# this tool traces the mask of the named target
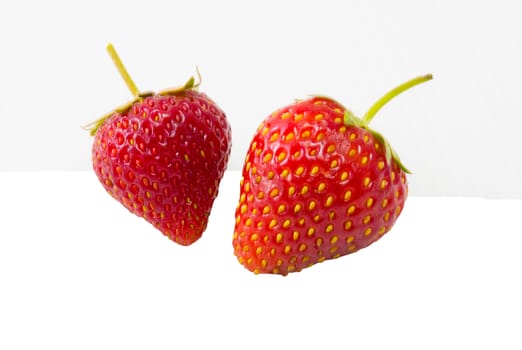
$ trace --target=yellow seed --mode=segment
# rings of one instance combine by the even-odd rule
[[[287,154],[285,152],[281,152],[278,156],[277,158],[279,162],[281,162],[286,158]]]
[[[250,239],[253,241],[259,240],[258,239],[259,237],[257,233],[255,233],[251,235]]]
[[[300,252],[304,252],[307,248],[306,244],[303,243],[299,245],[299,250]]]
[[[368,158],[367,156],[363,156],[361,159],[361,165],[363,165],[363,166],[367,164],[368,162]]]
[[[344,228],[347,232],[348,231],[351,229],[352,225],[352,221],[350,220],[349,220],[345,222],[344,224]]]
[[[385,179],[383,179],[380,184],[380,188],[383,189],[385,189],[387,187],[388,183],[389,182]]]
[[[304,185],[301,190],[301,194],[304,195],[309,191],[309,187],[308,185]]]
[[[343,125],[339,127],[339,132],[341,133],[345,133],[347,129],[345,125]]]
[[[295,270],[295,265],[292,264],[288,266],[288,272],[291,272]]]
[[[388,202],[389,202],[387,198],[385,198],[382,202],[381,206],[383,209],[387,207],[388,206]]]
[[[400,206],[398,206],[395,211],[396,215],[399,215],[402,209]]]
[[[292,132],[291,132],[287,134],[286,135],[284,139],[284,141],[289,142],[293,140],[295,136],[296,135]]]
[[[348,153],[348,154],[350,157],[354,157],[357,153],[358,152],[354,149],[351,149]]]
[[[321,216],[317,214],[318,215],[315,215],[313,219],[314,219],[315,222],[319,222],[321,220]]]
[[[333,153],[335,151],[336,147],[336,146],[332,144],[330,145],[329,145],[327,149],[327,153]]]
[[[348,249],[351,253],[352,252],[356,250],[356,246],[354,245],[352,245],[348,247]]]
[[[355,205],[351,205],[347,210],[347,215],[350,215],[354,213],[356,208]]]
[[[310,137],[311,133],[309,130],[306,130],[301,133],[301,138],[306,138]]]
[[[316,204],[316,203],[313,199],[312,202],[311,200],[308,206],[308,208],[311,212],[314,208],[315,210]]]
[[[291,251],[291,247],[290,245],[286,245],[284,249],[284,253],[287,254]]]
[[[255,179],[256,184],[259,184],[260,183],[262,179],[261,176],[257,175]]]
[[[334,219],[336,215],[335,211],[330,211],[328,215],[330,220],[333,220]]]
[[[268,263],[266,259],[262,259],[261,261],[261,265],[263,268],[267,268],[266,267]]]
[[[245,224],[244,225],[248,227],[251,226],[252,222],[252,220],[253,219],[249,218],[245,221]]]
[[[247,194],[250,190],[250,182],[246,182],[244,186],[244,190]]]
[[[328,233],[332,232],[334,227],[333,224],[328,224],[325,229],[325,232]]]
[[[306,263],[311,260],[310,256],[306,255],[302,258],[301,262],[302,260],[302,263]]]
[[[315,242],[317,247],[320,247],[322,245],[323,241],[323,239],[321,238],[317,238]]]
[[[323,182],[322,182],[318,185],[317,190],[319,192],[321,192],[325,190],[326,186],[327,185]]]
[[[288,119],[290,117],[290,113],[286,112],[282,114],[281,117],[282,120]]]
[[[395,179],[396,175],[394,171],[392,171],[391,174],[391,181],[393,182]]]
[[[296,190],[294,186],[290,186],[288,190],[288,195],[291,196],[295,193]]]
[[[319,168],[318,166],[314,166],[311,170],[311,172],[309,172],[313,175],[315,175],[319,172]]]
[[[305,224],[305,220],[304,218],[300,218],[298,221],[299,226],[303,226]]]
[[[299,166],[296,170],[295,172],[296,176],[297,174],[298,176],[303,174],[305,169],[304,168],[303,166]]]
[[[241,214],[247,213],[246,212],[248,208],[246,204],[242,204],[244,205],[241,205],[240,210]]]
[[[270,206],[267,205],[263,207],[262,213],[266,215],[267,214],[269,214],[271,210]]]
[[[348,172],[344,171],[341,173],[341,181],[345,181],[348,177]]]
[[[368,215],[364,217],[362,222],[365,224],[367,224],[371,221],[371,217],[372,216]]]
[[[269,227],[270,229],[276,226],[277,224],[277,220],[273,219],[272,219],[269,224]]]
[[[261,134],[263,137],[267,135],[265,134],[268,134],[269,130],[269,128],[265,126],[262,130]]]
[[[338,160],[333,160],[330,165],[331,168],[334,168],[338,166]]]
[[[364,142],[367,143],[368,143],[369,139],[369,136],[368,135],[364,135],[363,138]]]
[[[273,247],[270,251],[270,255],[273,256],[275,255],[276,251],[275,247],[274,249]]]
[[[369,208],[373,206],[374,199],[371,197],[367,199],[366,203],[366,207]]]
[[[294,114],[294,119],[296,122],[301,121],[304,117],[304,115],[302,114],[296,114],[295,116]]]
[[[270,196],[272,197],[276,197],[279,193],[279,189],[275,188],[270,192]]]
[[[317,263],[320,263],[326,260],[326,257],[325,256],[321,256],[317,261],[319,262]]]
[[[332,205],[334,200],[333,196],[329,195],[331,196],[328,196],[325,203],[325,207],[327,207],[327,208],[331,206]]]
[[[316,140],[319,141],[323,140],[325,138],[325,134],[324,133],[320,133],[316,136]]]
[[[386,226],[385,228],[384,226],[380,228],[378,232],[378,233],[382,235],[383,234],[386,232]]]
[[[315,233],[315,228],[311,227],[307,230],[307,236],[309,236],[309,237],[314,235]]]
[[[334,246],[330,248],[329,251],[332,255],[334,253],[337,252],[338,248],[337,246],[336,246]]]
[[[277,233],[276,238],[276,243],[280,243],[283,239],[283,234],[281,233]]]
[[[296,241],[298,240],[299,236],[299,232],[295,231],[294,231],[292,235],[293,240]]]
[[[350,190],[347,190],[344,194],[344,200],[346,201],[350,200],[352,193]]]
[[[290,219],[286,219],[283,223],[283,228],[287,228],[291,225],[291,221]]]
[[[319,121],[323,119],[324,117],[324,115],[322,114],[318,114],[313,118],[317,121]]]
[[[352,141],[356,139],[357,138],[357,134],[355,133],[351,133],[349,137],[350,140]]]
[[[273,142],[279,139],[280,135],[278,132],[276,132],[272,134],[269,140],[269,142]]]
[[[284,262],[280,259],[279,258],[276,262],[277,267],[278,266],[281,266],[283,263]]]
[[[254,274],[258,275],[260,272],[261,271],[257,268],[254,269]]]
[[[259,199],[263,199],[264,197],[264,193],[263,191],[259,191],[257,194],[257,198]]]
[[[263,162],[266,163],[268,163],[272,158],[273,157],[271,153],[267,153],[263,158]]]
[[[282,205],[279,205],[278,210],[278,214],[279,214],[283,213],[286,209],[286,206],[284,204],[280,204]]]
[[[302,205],[298,203],[294,206],[294,213],[297,214],[300,210],[301,212],[302,206]]]
[[[367,228],[364,232],[364,235],[367,236],[371,234],[372,230],[371,228]]]
[[[301,154],[302,153],[298,150],[293,154],[293,158],[296,159],[298,159]]]
[[[354,239],[354,237],[353,236],[349,236],[346,240],[346,243],[350,244]]]
[[[271,180],[275,177],[275,173],[273,171],[269,171],[267,175],[267,179]]]
[[[366,188],[367,187],[370,185],[371,179],[369,177],[365,177],[363,180],[363,184]]]
[[[377,166],[379,170],[383,170],[385,166],[385,162],[381,160],[380,160],[377,165]]]
[[[386,221],[388,221],[390,217],[390,212],[386,212],[384,216],[383,215],[383,220]]]
[[[274,274],[278,274],[279,272],[279,268],[275,267],[274,269],[273,267],[272,273]]]
[[[283,178],[288,176],[289,175],[289,171],[288,169],[284,169],[281,173],[281,177],[283,177]]]

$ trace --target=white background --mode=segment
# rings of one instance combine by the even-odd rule
[[[182,247],[170,241],[145,221],[133,215],[105,193],[92,172],[0,172],[0,213],[4,214],[0,223],[0,349],[41,349],[65,350],[76,349],[250,349],[255,350],[278,349],[487,349],[518,350],[522,348],[522,305],[520,216],[522,201],[467,198],[440,198],[410,197],[402,214],[393,229],[373,245],[354,254],[319,264],[288,276],[254,275],[240,265],[233,254],[232,238],[240,172],[226,172],[206,230],[201,239],[189,247]],[[34,193],[30,200],[20,192]]]
[[[255,128],[272,111],[308,94],[325,94],[335,98],[361,116],[378,97],[394,86],[417,75],[433,72],[435,79],[398,97],[382,110],[372,125],[387,136],[405,163],[415,173],[410,179],[412,195],[475,196],[510,198],[522,198],[522,147],[519,137],[522,126],[522,45],[519,1],[362,1],[275,1],[107,1],[101,2],[33,1],[3,1],[0,6],[0,170],[90,170],[90,149],[92,140],[81,127],[131,98],[105,50],[106,43],[113,42],[134,79],[141,90],[156,90],[182,84],[199,67],[203,75],[202,89],[226,111],[233,129],[233,149],[229,168],[239,170]]]

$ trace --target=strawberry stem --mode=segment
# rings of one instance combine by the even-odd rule
[[[385,104],[398,95],[403,92],[417,85],[432,79],[433,77],[431,73],[426,75],[420,76],[412,79],[398,86],[391,90],[374,103],[366,113],[363,118],[363,123],[368,126],[376,114]]]
[[[106,49],[114,63],[120,74],[135,99],[141,96],[139,90],[127,71],[115,49],[113,45],[109,42]]]

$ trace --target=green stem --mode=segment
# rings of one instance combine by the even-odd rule
[[[391,90],[374,103],[366,113],[363,118],[363,123],[368,126],[369,124],[379,110],[388,102],[396,96],[405,91],[419,84],[427,81],[433,78],[432,74],[427,74],[410,80],[398,86]]]
[[[139,98],[140,94],[139,90],[127,71],[115,49],[113,45],[110,42],[107,46],[107,50],[114,63],[120,74],[134,98]]]

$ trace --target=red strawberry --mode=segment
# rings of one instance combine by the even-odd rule
[[[200,238],[206,228],[209,215],[228,161],[231,145],[231,129],[223,111],[203,93],[196,91],[197,85],[192,77],[183,87],[152,93],[140,93],[128,75],[113,47],[109,43],[108,50],[134,96],[134,100],[110,113],[93,124],[91,132],[94,137],[92,157],[94,171],[107,192],[133,213],[144,218],[172,240],[182,245],[190,245]]]
[[[403,209],[407,195],[407,171],[382,135],[369,128],[369,123],[377,111],[394,96],[415,85],[430,79],[431,74],[412,80],[395,88],[376,102],[363,119],[358,118],[336,101],[323,97],[315,97],[289,105],[271,114],[258,128],[246,156],[240,187],[240,199],[236,212],[236,222],[233,240],[234,252],[241,264],[254,273],[286,274],[299,271],[316,263],[346,255],[368,246],[379,239],[391,229]]]

